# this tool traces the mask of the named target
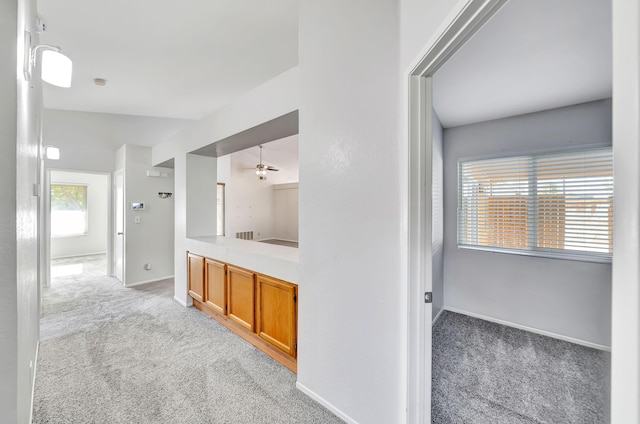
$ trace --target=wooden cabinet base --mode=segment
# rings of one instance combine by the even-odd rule
[[[225,316],[213,310],[205,304],[193,298],[193,306],[205,313],[214,319],[234,333],[253,345],[269,356],[273,359],[280,363],[293,372],[297,374],[297,359],[286,354],[261,338],[257,334],[249,332],[242,326],[236,323]]]

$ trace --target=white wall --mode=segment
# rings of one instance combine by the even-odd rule
[[[188,295],[187,282],[187,248],[186,244],[187,230],[187,155],[182,151],[180,146],[177,145],[173,155],[174,159],[174,236],[174,250],[173,254],[174,262],[174,299],[185,306],[191,305],[192,301]]]
[[[298,183],[291,183],[289,184],[275,184],[272,186],[273,190],[273,237],[279,239],[291,241],[298,241],[299,237],[299,190]]]
[[[93,171],[110,172],[114,171],[114,152],[121,146],[125,144],[150,145],[168,138],[190,121],[177,119],[148,117],[48,109],[43,110],[43,142],[60,148],[61,155],[60,160],[52,164],[55,168]]]
[[[433,120],[433,124],[432,137],[433,141],[432,158],[432,290],[433,294],[432,305],[432,318],[436,317],[442,310],[444,303],[444,207],[443,148],[443,129],[435,110],[432,114]]]
[[[18,340],[17,323],[18,295],[16,280],[18,276],[16,265],[17,258],[16,229],[17,206],[16,199],[16,145],[13,141],[17,136],[17,94],[16,80],[17,54],[16,43],[17,23],[16,19],[18,2],[14,0],[0,3],[0,48],[5,66],[0,67],[0,92],[4,93],[0,101],[0,134],[2,139],[7,141],[0,144],[0,176],[3,183],[0,188],[0,194],[4,200],[0,205],[0,212],[3,218],[0,241],[0,275],[2,279],[0,285],[0,359],[0,418],[3,422],[12,423],[17,422],[17,388]],[[24,28],[24,21],[19,27]]]
[[[30,82],[25,81],[22,72],[22,60],[25,50],[24,31],[29,29],[34,35],[34,42],[38,43],[34,28],[37,4],[32,0],[10,0],[0,3],[0,52],[4,64],[0,69],[0,134],[3,141],[0,145],[0,175],[2,183],[0,212],[3,218],[0,230],[0,322],[0,422],[9,424],[29,422],[31,414],[31,402],[39,328],[38,253],[38,198],[32,194],[34,185],[39,182],[38,169],[40,162],[38,158],[41,100],[41,84],[37,76]]]
[[[126,264],[125,285],[127,286],[164,279],[173,276],[173,245],[174,201],[173,197],[164,199],[158,197],[158,192],[174,192],[173,170],[166,168],[155,168],[151,166],[151,148],[133,145],[123,145],[125,162],[124,175],[125,197],[125,257]],[[131,202],[142,202],[146,205],[144,211],[135,211],[130,208]],[[147,170],[153,170],[166,173],[168,177],[147,177]],[[152,265],[152,270],[145,270],[144,265],[148,263]],[[135,223],[135,217],[140,217],[140,223]]]
[[[93,115],[88,113],[43,109],[42,140],[45,145],[52,145],[60,149],[60,159],[55,161],[47,161],[47,168],[53,168],[86,171],[113,172],[114,168],[114,152],[117,146],[113,146],[109,139],[110,130],[108,126],[95,125],[95,128],[91,128],[92,121],[85,119]]]
[[[611,264],[603,264],[532,257],[458,249],[456,230],[457,190],[457,161],[461,158],[508,155],[547,149],[572,148],[595,143],[611,144],[611,102],[606,100],[454,128],[444,130],[445,240],[445,306],[599,345],[610,346],[611,304]]]
[[[51,258],[57,258],[102,253],[106,253],[108,247],[107,238],[108,233],[109,201],[109,175],[103,174],[61,171],[51,170],[50,184],[81,184],[87,186],[87,234],[83,235],[51,238]]]
[[[269,172],[266,180],[260,180],[253,169],[245,169],[241,157],[245,152],[238,152],[231,155],[231,176],[232,186],[228,187],[226,192],[228,205],[226,219],[229,223],[229,237],[235,237],[236,232],[253,231],[255,240],[273,237],[273,184],[274,172]]]
[[[158,164],[175,157],[180,151],[187,153],[284,115],[298,109],[299,95],[299,87],[298,68],[294,67],[250,91],[233,102],[208,116],[200,120],[191,122],[164,142],[153,147],[153,163]]]
[[[399,29],[398,2],[391,0],[373,2],[305,1],[300,3],[299,40],[301,101],[300,108],[300,274],[299,323],[298,386],[352,423],[402,423],[406,414],[406,285],[401,279],[401,231],[402,227],[401,178],[406,178],[406,168],[402,171],[401,143],[407,143],[399,137]]]
[[[445,20],[450,20],[453,11],[459,9],[467,0],[449,1],[451,0],[399,0],[400,12],[400,26],[401,46],[400,57],[401,69],[408,74],[408,66],[417,64],[421,54],[425,54],[424,48],[429,45],[429,40],[433,37],[435,33],[440,34]]]
[[[188,154],[186,159],[187,161],[186,189],[187,193],[186,218],[186,228],[187,236],[191,237],[206,236],[215,236],[217,231],[217,191],[217,158],[192,154]]]

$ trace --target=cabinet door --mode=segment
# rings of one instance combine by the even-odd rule
[[[200,256],[190,253],[188,253],[188,293],[192,298],[201,302],[203,301],[204,289],[204,258]]]
[[[257,332],[260,337],[291,356],[296,356],[297,302],[297,286],[286,282],[262,275],[257,275],[257,284],[258,288],[257,299]]]
[[[205,262],[205,303],[214,310],[219,313],[226,315],[227,309],[227,293],[226,270],[226,264],[212,260],[207,258]]]
[[[251,332],[255,332],[254,308],[255,296],[255,276],[252,272],[229,265],[227,265],[228,275],[228,317]]]

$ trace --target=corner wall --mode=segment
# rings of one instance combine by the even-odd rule
[[[563,148],[575,148],[596,143],[611,144],[611,100],[604,100],[448,129],[444,129],[445,247],[444,263],[445,291],[445,307],[524,326],[592,344],[609,347],[611,342],[611,265],[607,264],[562,260],[469,250],[457,248],[457,161],[462,158],[515,155],[535,151]]]
[[[399,50],[399,29],[398,1],[380,0],[373,2],[315,1],[307,0],[300,3],[299,46],[301,100],[300,109],[300,259],[298,387],[349,422],[368,423],[403,423],[406,419],[406,324],[406,282],[402,278],[402,190],[406,169],[402,169],[405,158],[400,156],[406,141],[400,137],[399,104],[400,75],[398,66]]]
[[[166,168],[156,168],[151,166],[151,148],[127,144],[124,148],[125,222],[126,264],[125,285],[130,286],[172,277],[174,273],[173,260],[174,238],[173,232],[174,218],[174,197],[163,199],[158,197],[158,192],[174,192],[173,170]],[[132,210],[130,206],[132,202],[141,202],[145,203],[145,209],[140,211]],[[150,170],[165,173],[167,177],[149,177],[145,174]],[[146,263],[151,264],[152,269],[147,271],[144,267]],[[116,157],[122,157],[121,152],[117,152]],[[140,219],[140,223],[136,223],[136,217]]]

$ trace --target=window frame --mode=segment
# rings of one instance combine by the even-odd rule
[[[566,249],[566,250],[544,248],[540,247],[531,248],[531,243],[528,250],[493,246],[485,246],[460,244],[459,235],[460,223],[460,202],[461,176],[460,171],[461,163],[466,162],[489,160],[495,160],[527,156],[579,153],[577,152],[599,149],[612,149],[612,143],[596,143],[571,146],[565,146],[557,148],[552,148],[520,151],[504,152],[500,154],[490,154],[458,158],[457,162],[456,177],[457,181],[456,188],[456,245],[459,250],[482,251],[492,253],[499,253],[542,258],[578,261],[582,262],[601,263],[612,263],[613,253],[584,252]],[[532,201],[538,202],[537,198]],[[613,177],[613,167],[612,169],[612,179]],[[537,185],[531,182],[529,184]]]
[[[51,182],[50,187],[49,207],[51,219],[50,228],[50,238],[55,238],[85,237],[89,235],[89,210],[88,206],[89,190],[89,184],[83,183],[73,183]],[[53,233],[54,224],[53,223],[54,210],[52,205],[53,197],[52,191],[54,186],[65,186],[84,187],[85,189],[84,221],[84,232],[80,233],[56,234]]]

